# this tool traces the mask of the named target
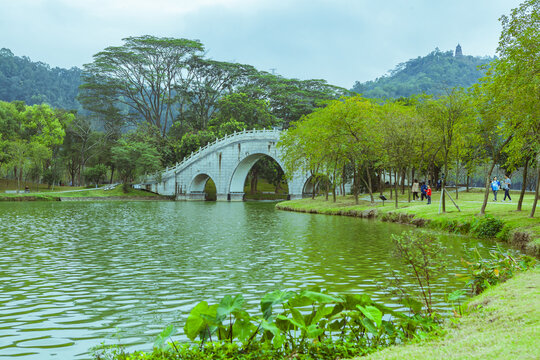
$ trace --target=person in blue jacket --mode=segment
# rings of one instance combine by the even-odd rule
[[[493,201],[497,201],[497,193],[500,188],[500,183],[497,179],[497,177],[494,177],[492,183],[491,181],[491,186],[494,196],[494,197]]]
[[[422,184],[420,188],[421,192],[421,201],[422,201],[425,199],[423,198],[427,198],[426,192],[428,187],[425,182],[422,182]]]

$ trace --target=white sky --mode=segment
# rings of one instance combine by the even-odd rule
[[[272,71],[289,78],[310,79],[324,79],[333,84],[349,88],[357,81],[375,80],[400,63],[427,54],[437,47],[444,51],[453,50],[459,42],[465,55],[495,55],[501,28],[498,18],[520,4],[519,0],[0,0],[0,47],[9,48],[16,56],[27,56],[33,61],[41,61],[54,66],[69,68],[91,62],[94,54],[109,46],[122,44],[122,37],[145,35],[197,39],[205,45],[208,57],[223,61],[233,61],[253,65],[259,70]]]

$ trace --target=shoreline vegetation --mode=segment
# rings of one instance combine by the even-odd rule
[[[29,186],[29,192],[21,192],[17,193],[9,187],[0,190],[0,201],[11,201],[15,202],[26,201],[106,201],[129,200],[170,200],[170,197],[160,195],[146,191],[129,188],[125,190],[121,185],[113,187],[107,185],[97,188],[71,187],[56,187],[56,190],[48,189],[42,185],[38,185],[37,192],[35,185]]]
[[[430,339],[386,348],[359,359],[375,360],[406,359],[536,359],[540,350],[540,346],[537,340],[540,327],[540,268],[537,267],[519,274],[504,283],[495,286],[472,298],[463,307],[466,313],[460,318],[451,318],[446,321],[443,328],[443,334]]]
[[[362,198],[357,205],[353,196],[338,196],[335,202],[322,196],[287,201],[278,203],[275,207],[280,210],[318,214],[348,216],[400,223],[458,234],[484,238],[493,238],[506,243],[510,246],[532,256],[540,257],[540,220],[528,217],[534,198],[534,193],[526,193],[521,211],[516,211],[517,200],[506,202],[500,201],[496,202],[490,201],[486,210],[486,215],[479,215],[485,190],[473,189],[468,192],[459,192],[458,199],[452,194],[461,211],[453,206],[448,206],[445,213],[439,211],[440,192],[434,192],[432,198],[432,204],[427,205],[425,200],[408,201],[408,194],[399,194],[398,208],[395,207],[395,197],[392,201],[389,193],[385,191],[384,195],[388,200],[384,202],[378,200],[372,204],[367,197]]]

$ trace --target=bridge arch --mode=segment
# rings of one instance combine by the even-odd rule
[[[240,161],[234,170],[231,179],[229,186],[229,192],[232,194],[239,193],[243,193],[244,189],[245,181],[250,170],[260,159],[264,157],[268,157],[275,161],[281,168],[283,171],[283,167],[280,161],[271,155],[262,152],[260,153],[250,154]]]
[[[205,187],[208,181],[211,180],[215,182],[209,174],[205,173],[200,173],[195,175],[191,181],[190,185],[188,188],[189,200],[205,200]]]

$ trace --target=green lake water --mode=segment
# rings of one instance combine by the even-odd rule
[[[218,302],[224,295],[242,293],[252,311],[256,311],[262,294],[277,289],[297,290],[311,286],[319,286],[335,293],[365,293],[393,307],[398,307],[397,300],[385,291],[385,281],[391,270],[399,268],[399,262],[393,258],[390,235],[413,229],[399,225],[352,218],[275,211],[275,203],[256,202],[232,203],[135,201],[131,202],[0,202],[0,359],[89,359],[89,349],[102,343],[126,345],[128,350],[149,349],[158,333],[171,322],[181,327],[192,307],[200,301]],[[462,271],[460,264],[463,244],[485,251],[496,244],[463,238],[445,236],[451,266],[447,277],[438,280],[437,301],[439,309],[449,309],[443,301],[445,293],[462,286],[453,275]]]

